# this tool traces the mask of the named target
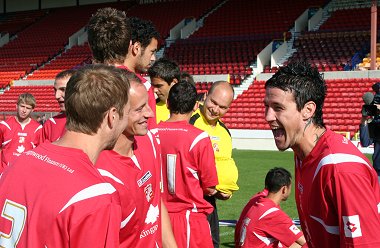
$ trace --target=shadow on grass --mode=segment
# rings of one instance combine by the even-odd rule
[[[221,243],[221,246],[226,247],[232,247],[230,248],[235,247],[235,243],[233,242],[225,242]]]

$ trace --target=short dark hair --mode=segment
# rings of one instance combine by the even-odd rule
[[[276,193],[284,186],[290,186],[292,177],[290,173],[290,172],[283,168],[279,167],[275,167],[268,172],[265,179],[265,188],[271,193]]]
[[[147,47],[150,43],[153,37],[159,41],[160,35],[159,33],[152,22],[148,20],[141,19],[137,17],[130,17],[129,19],[128,17],[128,22],[131,28],[131,37],[132,43],[133,45],[136,41],[140,43],[143,49]]]
[[[70,77],[77,71],[73,69],[67,69],[69,70],[64,70],[60,72],[55,76],[55,80],[63,78]]]
[[[195,86],[190,83],[186,81],[180,81],[172,86],[169,92],[169,95],[167,100],[168,102],[168,107],[170,111],[170,113],[177,114],[185,114],[189,113],[194,110],[193,109],[196,103],[197,99],[197,94]]]
[[[313,101],[316,105],[316,110],[314,115],[312,118],[313,122],[318,126],[324,127],[323,118],[323,113],[322,109],[326,95],[327,88],[326,83],[316,68],[311,67],[311,65],[305,62],[293,62],[284,67],[282,67],[265,83],[265,89],[272,88],[278,88],[284,91],[291,92],[293,95],[297,106],[297,110],[300,111],[308,101]]]
[[[185,71],[181,71],[180,78],[180,80],[184,80],[189,82],[195,86],[196,84],[193,77],[189,72]]]
[[[161,58],[154,62],[154,63],[148,70],[149,77],[152,78],[160,78],[169,84],[175,79],[177,79],[177,82],[180,81],[180,69],[177,63],[169,59],[165,58]]]
[[[131,36],[131,29],[127,21],[126,14],[122,11],[113,8],[107,7],[98,10],[90,19],[87,27],[88,41],[91,50],[96,63],[103,63],[108,64],[123,63],[128,52]]]

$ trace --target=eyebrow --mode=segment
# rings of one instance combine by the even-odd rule
[[[211,99],[210,100],[214,103],[220,107],[224,108],[228,108],[228,106],[222,105],[220,104],[211,97]]]

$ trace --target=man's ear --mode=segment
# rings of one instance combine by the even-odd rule
[[[199,103],[197,100],[194,106],[193,111],[194,113],[199,107]]]
[[[178,81],[175,77],[170,84],[170,85],[178,83]]]
[[[119,115],[115,107],[111,107],[106,114],[107,121],[108,125],[110,128],[111,130],[114,127],[115,123],[115,122],[119,116]]]
[[[302,118],[305,120],[307,120],[313,117],[316,110],[316,106],[315,102],[311,101],[310,101],[306,103],[305,104],[302,110],[301,109]]]
[[[205,101],[208,95],[208,92],[205,92],[203,96],[203,101]]]
[[[285,194],[287,190],[287,186],[282,186],[281,189],[281,193],[284,194]]]
[[[131,48],[133,55],[135,55],[139,54],[139,52],[141,49],[141,43],[136,41],[136,42],[131,45],[132,49]]]

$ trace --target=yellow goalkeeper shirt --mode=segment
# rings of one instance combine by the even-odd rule
[[[211,126],[206,120],[203,116],[199,108],[193,115],[190,120],[190,123],[196,127],[208,133],[210,137],[212,144],[214,152],[218,176],[219,183],[216,187],[220,192],[231,194],[235,191],[239,189],[237,184],[238,176],[238,170],[234,161],[232,157],[232,139],[229,131],[227,127],[219,120],[215,127]]]
[[[170,116],[170,112],[168,108],[167,107],[165,102],[160,101],[156,103],[156,118],[157,124],[161,122],[162,121],[166,121],[168,120]]]

